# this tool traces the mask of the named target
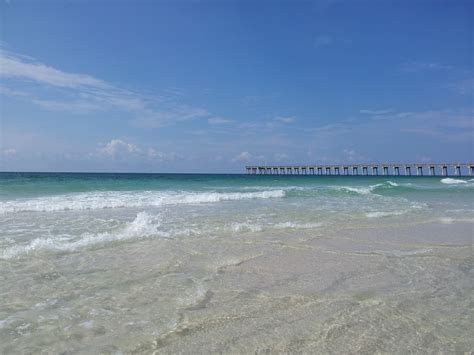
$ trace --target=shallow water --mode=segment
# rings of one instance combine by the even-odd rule
[[[470,335],[473,331],[473,274],[474,180],[467,178],[415,177],[354,177],[143,174],[22,174],[0,173],[0,353],[49,351],[54,352],[122,352],[265,351],[315,351],[338,352],[372,351],[471,351],[474,347]]]

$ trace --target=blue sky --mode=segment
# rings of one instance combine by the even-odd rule
[[[0,170],[45,171],[202,172],[242,172],[246,164],[311,164],[316,163],[473,161],[473,104],[474,82],[472,55],[473,41],[473,4],[469,1],[200,1],[33,1],[0,0]]]

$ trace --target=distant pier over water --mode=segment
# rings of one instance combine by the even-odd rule
[[[246,174],[273,175],[350,175],[356,176],[360,175],[365,176],[376,176],[380,175],[385,176],[421,176],[425,175],[432,176],[474,176],[474,163],[438,163],[434,164],[424,163],[420,163],[382,164],[354,164],[332,165],[269,165],[245,166]]]

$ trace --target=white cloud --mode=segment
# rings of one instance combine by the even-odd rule
[[[343,156],[346,162],[347,161],[352,163],[355,162],[366,162],[370,160],[369,158],[359,153],[353,149],[344,149],[342,153]]]
[[[124,155],[135,154],[141,153],[141,149],[135,145],[130,143],[127,143],[122,140],[118,139],[113,139],[98,151],[103,154],[107,156],[114,157],[119,157]]]
[[[293,116],[278,116],[270,120],[264,121],[254,121],[244,122],[239,125],[239,128],[244,129],[246,134],[256,134],[259,132],[267,132],[267,133],[280,128],[284,124],[289,124],[295,122],[296,118]]]
[[[262,155],[258,155],[252,154],[247,151],[244,151],[240,153],[232,159],[232,162],[241,162],[258,161],[262,161],[266,158]]]
[[[101,159],[105,158],[109,159],[111,158],[119,160],[121,159],[125,159],[136,162],[146,162],[146,163],[174,161],[182,156],[173,152],[167,153],[158,150],[153,147],[145,147],[130,143],[120,139],[113,139],[98,149],[98,154],[91,154],[91,156]]]
[[[239,125],[239,128],[246,129],[253,129],[260,128],[262,126],[261,123],[255,122],[244,122]]]
[[[164,157],[165,156],[164,153],[158,151],[153,148],[149,148],[147,154],[147,156],[151,159],[155,159],[162,160]]]
[[[284,153],[276,153],[275,155],[274,153],[274,158],[276,161],[280,161],[287,160],[289,158],[288,154]]]
[[[380,114],[372,116],[372,119],[375,120],[394,120],[408,118],[414,115],[416,115],[416,113],[412,112],[392,112],[394,113],[390,113]]]
[[[248,161],[252,159],[253,157],[253,155],[246,151],[243,151],[235,157],[234,157],[233,161]]]
[[[392,109],[374,110],[367,109],[363,109],[359,111],[361,114],[376,115],[381,115],[389,113],[394,111]]]
[[[314,42],[314,47],[316,48],[320,48],[324,46],[330,45],[333,41],[332,37],[331,37],[327,35],[321,35],[317,37],[316,38]]]
[[[23,81],[28,81],[27,92],[20,92],[4,85],[0,86],[0,94],[21,98],[41,107],[47,110],[81,113],[93,111],[124,111],[132,115],[132,121],[136,126],[150,128],[160,127],[178,122],[196,118],[203,118],[210,115],[207,110],[175,103],[160,96],[146,94],[120,88],[112,84],[89,75],[65,72],[38,62],[30,58],[3,51],[0,54],[0,78],[11,79],[6,83],[22,84]],[[51,99],[52,91],[56,97]]]
[[[417,161],[418,161],[422,163],[431,163],[433,161],[432,157],[423,155],[421,154],[417,154],[416,162]]]
[[[310,129],[311,130],[317,132],[322,132],[339,131],[345,128],[346,126],[347,125],[341,122],[340,122],[338,123],[334,123],[328,124]]]
[[[408,133],[422,135],[428,135],[448,141],[466,141],[474,139],[474,111],[471,109],[446,109],[442,110],[423,111],[413,112],[393,112],[371,116],[369,121],[343,121],[311,129],[320,139],[322,136],[336,138],[344,134],[350,134],[354,136],[370,133],[374,135],[387,134],[387,132]]]
[[[17,152],[16,149],[12,148],[8,148],[3,151],[3,155],[7,157],[11,157],[15,155],[16,155]]]
[[[274,120],[275,121],[283,123],[291,123],[295,122],[296,118],[293,116],[285,116],[287,117],[277,116],[279,117],[275,117]]]
[[[463,80],[457,83],[448,85],[447,88],[456,92],[461,95],[472,95],[474,92],[474,78],[469,79]]]
[[[201,118],[207,117],[210,113],[206,110],[201,108],[196,108],[188,106],[181,105],[173,108],[167,111],[149,111],[145,112],[139,117],[133,120],[132,121],[133,125],[143,128],[157,128],[165,126],[175,122],[179,122],[191,120]]]
[[[146,156],[148,160],[157,161],[161,161],[159,162],[166,161],[173,161],[179,158],[183,158],[180,155],[173,152],[171,153],[165,153],[157,150],[153,148],[149,148],[147,152],[147,156]]]
[[[231,123],[234,121],[229,119],[221,117],[213,117],[208,119],[208,123],[213,125],[226,124]]]
[[[18,56],[7,52],[3,51],[0,55],[0,75],[4,77],[14,77],[33,81],[54,86],[73,88],[87,87],[104,88],[108,86],[105,82],[88,75],[72,73],[67,73],[45,65],[37,62],[27,62]]]
[[[431,71],[446,71],[451,70],[454,68],[452,66],[448,65],[444,65],[440,63],[436,62],[419,62],[416,61],[412,62],[408,62],[403,64],[402,66],[403,70],[412,72]]]
[[[29,95],[28,94],[20,91],[11,89],[2,85],[0,85],[0,94],[7,95],[5,96],[19,97],[24,97],[22,98],[29,97]]]
[[[61,101],[49,100],[33,99],[30,101],[45,109],[53,111],[70,111],[76,113],[88,112],[93,111],[103,110],[106,108],[100,104],[88,101]]]
[[[124,90],[102,80],[86,74],[68,73],[31,60],[27,61],[26,57],[3,51],[0,54],[0,77],[14,79],[20,82],[25,81],[33,82],[45,88],[52,87],[67,90],[63,92],[65,97],[72,96],[79,98],[72,102],[68,99],[58,100],[48,100],[34,97],[34,95],[24,92],[22,93],[3,86],[0,92],[6,95],[13,96],[18,96],[31,97],[33,102],[45,108],[50,108],[54,110],[61,109],[68,109],[73,110],[77,107],[81,108],[86,105],[91,109],[119,108],[132,111],[145,109],[147,100],[152,100],[152,98],[128,90]]]
[[[252,105],[256,103],[260,100],[261,97],[256,95],[246,95],[242,100],[242,104],[246,106],[248,105]]]

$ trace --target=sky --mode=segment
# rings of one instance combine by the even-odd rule
[[[0,0],[0,171],[167,172],[242,173],[246,164],[323,164],[423,162],[474,162],[474,106],[473,39],[474,1],[371,0],[265,1],[179,1],[112,0],[38,1]]]

